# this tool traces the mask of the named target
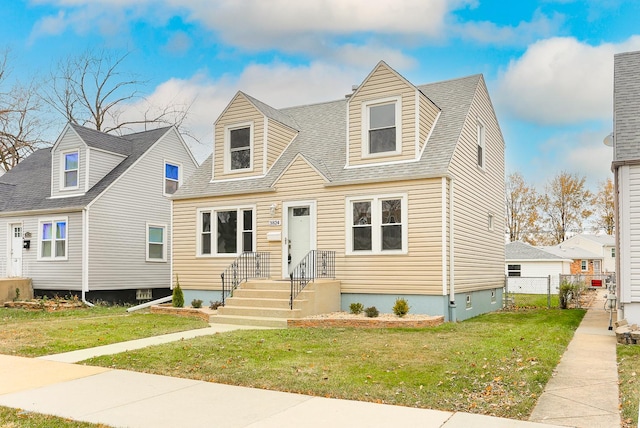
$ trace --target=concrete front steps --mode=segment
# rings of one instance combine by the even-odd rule
[[[226,299],[224,307],[219,307],[216,315],[210,316],[210,323],[253,325],[267,327],[286,328],[288,319],[295,319],[340,310],[340,282],[335,280],[319,280],[309,283],[294,301],[293,309],[289,309],[290,289],[290,282],[286,280],[251,280],[242,284],[234,291],[232,296]]]

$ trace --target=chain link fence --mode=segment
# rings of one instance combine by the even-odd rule
[[[555,308],[559,307],[559,303],[558,294],[559,290],[557,278],[553,279],[551,275],[546,277],[505,277],[504,309],[531,308]]]

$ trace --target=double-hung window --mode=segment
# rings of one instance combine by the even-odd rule
[[[161,225],[147,224],[147,247],[146,260],[149,261],[166,262],[166,225]]]
[[[347,244],[348,252],[354,254],[363,252],[376,254],[390,252],[405,253],[407,249],[407,210],[406,195],[393,195],[389,196],[379,196],[367,198],[347,198],[348,221],[347,226]]]
[[[369,102],[363,103],[363,156],[376,156],[393,154],[397,154],[401,152],[399,119],[400,121],[400,97]]]
[[[240,208],[201,210],[199,212],[199,255],[237,255],[244,252],[251,252],[255,250],[255,207],[244,207]]]
[[[67,242],[67,219],[43,220],[39,222],[39,247],[38,258],[45,260],[67,260],[68,247]]]
[[[521,277],[521,265],[519,264],[509,264],[507,267],[507,275],[510,277]]]
[[[165,160],[164,167],[164,195],[170,195],[176,192],[180,184],[180,165],[176,163],[166,162]]]
[[[78,151],[63,153],[63,178],[62,176],[63,184],[63,188],[68,189],[73,189],[78,187],[79,165],[79,153]]]
[[[252,153],[253,127],[252,122],[231,127],[227,127],[225,131],[225,158],[226,170],[230,172],[252,170]]]

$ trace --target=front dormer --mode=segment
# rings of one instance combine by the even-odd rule
[[[52,148],[51,153],[52,158],[51,167],[51,197],[56,198],[79,196],[83,195],[123,160],[127,155],[117,153],[91,146],[78,134],[72,125],[68,125],[62,133]]]
[[[277,110],[239,91],[214,124],[214,139],[212,180],[241,179],[259,177],[264,176],[297,134],[293,120]]]
[[[439,108],[413,85],[392,69],[385,63],[381,61],[351,96],[348,102],[347,167],[355,167],[394,162],[404,162],[418,160],[439,114]]]

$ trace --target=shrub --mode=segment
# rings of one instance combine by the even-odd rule
[[[393,313],[399,317],[404,317],[409,311],[410,307],[408,304],[407,300],[403,298],[397,298],[393,307]]]
[[[374,306],[364,309],[364,311],[366,316],[372,318],[378,317],[379,316],[379,312],[375,306]]]
[[[559,305],[561,309],[567,309],[569,304],[573,299],[577,299],[580,286],[579,284],[575,284],[565,281],[563,281],[559,288]]]
[[[351,303],[350,306],[350,313],[357,315],[363,312],[364,308],[363,304],[361,303]]]
[[[180,286],[178,278],[176,278],[176,285],[173,290],[172,299],[172,306],[175,307],[183,307],[184,305],[184,297],[183,292]]]
[[[202,306],[203,301],[199,299],[193,299],[191,303],[191,306],[194,308],[201,308]]]
[[[222,302],[218,301],[210,301],[210,309],[215,310],[216,310],[221,306],[223,306]]]

